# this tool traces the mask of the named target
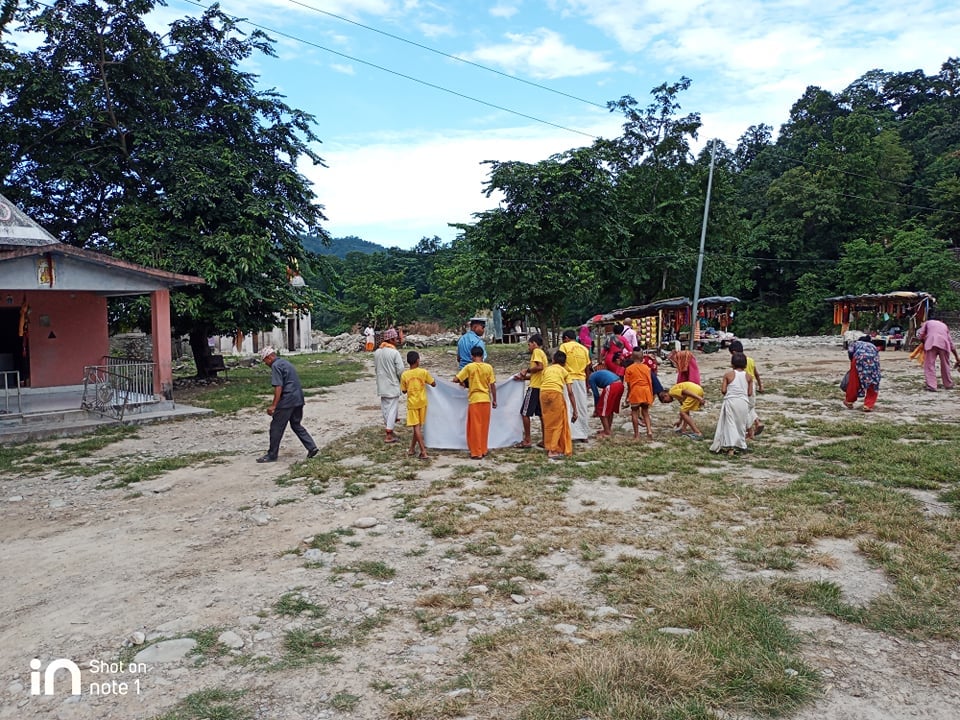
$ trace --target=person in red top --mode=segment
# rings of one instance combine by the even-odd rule
[[[614,335],[611,339],[604,353],[603,357],[604,367],[622,378],[624,374],[624,368],[622,361],[625,357],[629,357],[631,350],[628,350],[625,344],[619,336]]]

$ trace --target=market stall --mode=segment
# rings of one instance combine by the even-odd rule
[[[636,330],[639,346],[649,349],[659,349],[662,345],[680,340],[687,334],[680,329],[690,325],[692,303],[688,298],[678,297],[658,301],[644,305],[640,305],[617,309],[604,314],[594,316],[589,323],[592,328],[599,329],[604,333],[611,333],[614,323],[630,324]]]
[[[913,291],[896,291],[881,294],[846,295],[828,298],[824,301],[833,304],[833,324],[839,325],[845,344],[852,325],[856,330],[852,334],[869,333],[878,347],[899,349],[909,345],[920,325],[927,319],[936,300],[930,293]]]
[[[711,296],[698,300],[698,321],[694,329],[694,342],[696,346],[706,350],[708,345],[713,349],[718,349],[736,338],[730,330],[734,316],[733,305],[740,302],[738,298],[731,296]]]
[[[639,346],[649,349],[677,349],[690,338],[692,300],[684,296],[656,301],[648,304],[617,309],[604,314],[594,316],[589,323],[594,328],[602,328],[604,333],[612,332],[612,324],[630,322],[637,333]],[[698,322],[694,327],[694,341],[698,347],[704,342],[715,342],[719,345],[724,338],[733,336],[728,331],[733,319],[732,305],[739,302],[738,298],[727,296],[713,296],[698,300]],[[700,338],[701,323],[709,327],[716,324],[718,332]]]

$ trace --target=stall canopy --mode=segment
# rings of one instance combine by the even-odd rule
[[[658,347],[663,341],[681,338],[681,328],[690,326],[692,302],[688,297],[677,297],[657,301],[647,304],[616,309],[607,313],[596,315],[587,323],[594,327],[608,325],[629,319],[637,321],[637,333],[645,347]],[[713,296],[700,299],[698,303],[698,315],[709,320],[717,320],[724,331],[728,327],[732,318],[731,305],[740,301],[733,296]]]
[[[692,304],[689,298],[683,297],[678,297],[658,301],[644,305],[632,306],[613,310],[607,313],[596,315],[590,321],[590,325],[603,325],[621,321],[628,318],[632,319],[636,318],[657,316],[662,310],[686,310],[689,314],[689,309]]]
[[[847,295],[828,298],[824,301],[833,304],[834,317],[833,324],[841,326],[841,333],[849,332],[851,324],[858,327],[865,315],[873,326],[892,325],[899,325],[909,341],[919,325],[927,319],[930,310],[936,303],[936,298],[926,292],[912,291],[897,291],[879,294]]]

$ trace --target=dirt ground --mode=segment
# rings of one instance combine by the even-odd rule
[[[484,559],[447,553],[463,540],[436,539],[413,521],[395,518],[403,494],[448,477],[469,460],[465,453],[441,452],[413,476],[396,477],[391,463],[381,463],[382,480],[374,491],[353,498],[336,487],[311,495],[301,482],[282,487],[273,482],[304,454],[288,431],[278,464],[257,465],[253,460],[266,450],[268,417],[259,409],[228,417],[208,417],[148,426],[99,452],[97,460],[126,453],[151,458],[207,451],[221,456],[127,488],[105,490],[97,478],[51,473],[24,476],[14,468],[0,468],[0,718],[69,720],[148,719],[169,710],[180,699],[201,689],[246,690],[246,702],[255,697],[256,717],[277,720],[386,717],[388,703],[429,684],[451,680],[463,671],[459,662],[473,633],[492,632],[520,619],[530,606],[481,597],[450,625],[429,635],[414,617],[415,601],[429,588],[446,589],[482,566]],[[820,616],[804,615],[791,620],[805,638],[803,656],[826,680],[823,696],[791,718],[798,720],[957,719],[960,715],[960,645],[946,642],[910,642]],[[789,338],[744,341],[771,391],[760,397],[758,408],[786,407],[792,415],[830,419],[844,415],[839,392],[825,400],[777,396],[776,388],[818,377],[836,384],[848,364],[836,338]],[[283,633],[305,621],[275,613],[275,602],[294,591],[325,609],[330,623],[359,623],[387,612],[389,619],[357,646],[339,649],[337,664],[270,671],[258,667],[280,656]],[[922,371],[901,351],[882,354],[883,382],[875,422],[897,415],[908,422],[960,421],[960,390],[923,393]],[[331,389],[308,400],[304,422],[321,446],[381,422],[372,373],[358,381]],[[848,601],[863,602],[890,588],[888,581],[857,554],[855,541],[835,541],[818,548],[837,562],[795,571],[839,583]],[[111,669],[121,652],[159,637],[180,637],[213,627],[233,651],[198,665],[195,655]],[[525,594],[539,602],[554,595],[578,598],[587,608],[605,605],[588,590],[589,571],[572,548],[558,548],[543,564],[564,571],[527,586]],[[576,513],[587,497],[592,508],[628,512],[639,490],[619,487],[611,483],[575,482],[568,493],[567,510]],[[82,670],[82,694],[71,695],[62,670],[53,696],[31,696],[31,661],[35,657],[45,666],[55,658],[72,659]],[[356,529],[334,552],[314,555],[325,568],[313,569],[303,562],[304,539],[338,528]],[[329,573],[331,565],[348,565],[362,559],[383,562],[397,570],[390,580]],[[724,352],[699,357],[705,383],[714,395],[730,357]],[[653,411],[655,434],[667,436],[676,408],[660,406]],[[786,480],[745,464],[742,483],[769,484]],[[454,368],[453,351],[436,355],[430,368],[443,377]],[[915,493],[931,514],[950,512],[930,494]],[[494,452],[483,463],[509,467],[510,451]],[[706,427],[714,424],[720,405],[713,402],[703,415]],[[778,442],[775,422],[757,442]],[[106,683],[107,695],[92,695],[90,683]],[[377,519],[374,527],[354,528],[361,517]],[[359,456],[350,460],[368,468],[371,460]],[[402,442],[393,448],[399,461],[406,448]]]

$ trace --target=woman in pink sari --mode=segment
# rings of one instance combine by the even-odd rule
[[[677,370],[677,383],[686,382],[691,382],[702,386],[700,379],[700,373],[696,359],[691,351],[685,350],[673,351],[669,354],[668,358]]]

